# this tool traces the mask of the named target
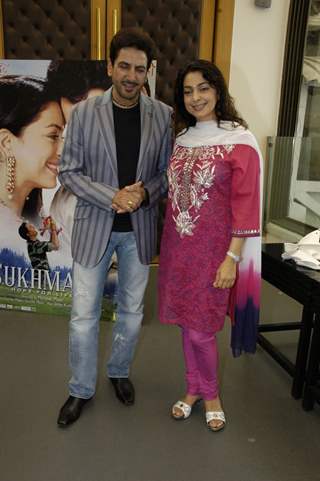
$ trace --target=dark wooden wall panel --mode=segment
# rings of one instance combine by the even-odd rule
[[[202,0],[172,0],[168,1],[160,0],[122,0],[122,27],[140,27],[148,33],[154,41],[156,46],[157,70],[157,86],[156,84],[157,97],[165,102],[172,104],[173,100],[173,89],[177,71],[189,61],[198,57],[199,47],[201,12]]]
[[[5,57],[9,59],[90,59],[90,0],[2,0],[4,31],[4,37]]]

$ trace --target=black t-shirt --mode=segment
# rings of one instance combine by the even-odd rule
[[[135,107],[128,109],[118,107],[113,103],[114,124],[117,159],[118,177],[120,189],[128,185],[135,183],[136,179],[136,173],[140,150],[141,132],[140,107],[139,103]],[[113,231],[127,232],[132,230],[132,226],[129,212],[124,214],[116,214],[114,220],[113,227]]]

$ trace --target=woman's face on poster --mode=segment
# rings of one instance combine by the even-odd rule
[[[63,117],[60,106],[57,102],[50,102],[34,121],[23,129],[21,133],[18,137],[14,136],[11,142],[11,150],[16,160],[16,185],[30,184],[30,189],[37,187],[40,188],[55,188],[57,180],[59,158],[58,154],[64,123]]]

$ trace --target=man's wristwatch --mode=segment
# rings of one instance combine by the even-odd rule
[[[231,250],[227,251],[226,255],[227,255],[233,259],[236,263],[239,263],[241,261],[241,257],[240,256],[235,254],[231,251],[229,251]]]

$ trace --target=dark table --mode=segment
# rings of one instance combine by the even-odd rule
[[[297,266],[293,261],[286,261],[282,260],[281,255],[284,250],[284,244],[264,244],[262,248],[262,278],[266,281],[303,305],[302,321],[296,322],[261,324],[259,327],[258,342],[293,378],[292,391],[292,395],[295,399],[299,399],[302,395],[306,374],[306,370],[312,332],[316,325],[316,333],[320,328],[320,272],[306,268]],[[298,328],[300,332],[299,337],[295,364],[293,363],[276,348],[262,333],[269,332],[293,330]],[[316,367],[313,366],[313,371],[310,375],[311,383],[315,384],[315,375]]]
[[[319,314],[316,314],[310,349],[306,375],[305,386],[303,396],[303,401],[302,403],[304,410],[308,411],[313,409],[316,399],[320,404],[320,323]]]

